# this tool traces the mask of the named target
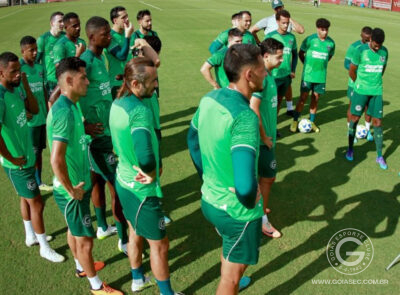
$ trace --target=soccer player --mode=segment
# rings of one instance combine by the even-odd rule
[[[242,44],[243,34],[238,28],[234,28],[229,30],[228,35],[228,47],[224,47],[212,55],[202,66],[200,70],[203,76],[211,85],[215,89],[222,88],[228,86],[229,82],[224,70],[223,65],[225,56],[227,51],[229,47],[235,44]],[[216,79],[212,78],[211,70],[214,66],[215,70],[215,75]]]
[[[47,191],[52,191],[52,187],[42,182],[41,176],[42,174],[42,152],[46,147],[46,119],[48,110],[47,105],[47,92],[45,86],[44,70],[43,66],[35,62],[37,54],[37,46],[35,38],[31,36],[26,36],[21,39],[20,44],[22,56],[20,60],[21,68],[21,72],[25,73],[31,90],[37,102],[39,110],[37,114],[33,115],[27,112],[28,122],[27,122],[29,129],[35,155],[36,159],[35,166],[35,178],[40,190]]]
[[[64,257],[53,250],[48,243],[43,218],[44,205],[35,178],[35,156],[27,122],[27,111],[33,115],[37,114],[39,110],[37,102],[32,93],[25,73],[21,73],[21,66],[17,57],[14,53],[8,52],[3,52],[0,56],[0,159],[1,164],[20,198],[20,206],[26,234],[25,244],[29,247],[35,244],[39,243],[40,247],[40,255],[47,260],[54,262],[60,262],[64,261]]]
[[[110,126],[114,147],[119,159],[117,172],[116,189],[120,198],[124,213],[128,221],[129,227],[129,235],[128,252],[132,276],[131,291],[136,292],[154,284],[150,278],[144,276],[142,265],[142,255],[144,239],[150,244],[150,265],[162,295],[171,295],[175,294],[171,287],[168,263],[168,252],[169,244],[165,229],[164,218],[159,201],[162,196],[159,177],[159,171],[160,157],[157,138],[154,128],[151,111],[141,102],[152,96],[158,84],[156,67],[150,59],[143,57],[137,57],[127,63],[124,74],[124,82],[118,94],[118,98],[113,103],[110,114]]]
[[[232,26],[232,28],[237,28],[238,25],[241,17],[240,13],[234,13],[231,18]]]
[[[368,105],[368,113],[372,118],[372,123],[374,127],[374,136],[377,152],[376,162],[379,164],[380,168],[385,170],[388,168],[382,154],[383,138],[382,124],[383,106],[382,92],[383,94],[382,78],[386,68],[388,57],[388,51],[383,45],[385,38],[385,33],[381,28],[376,28],[372,30],[370,43],[362,44],[354,53],[351,62],[349,73],[350,78],[354,81],[354,87],[353,94],[351,98],[351,119],[349,123],[348,134],[349,146],[346,155],[347,160],[353,161],[353,146],[355,133],[358,122],[366,105]]]
[[[308,98],[309,93],[311,90],[310,116],[310,120],[312,123],[312,130],[317,133],[320,131],[319,127],[315,124],[315,120],[319,97],[326,92],[325,91],[327,69],[328,63],[335,53],[335,43],[328,35],[330,23],[326,18],[319,18],[316,22],[317,33],[309,36],[303,41],[299,53],[299,57],[303,64],[304,63],[300,91],[300,98],[296,106],[292,122],[289,130],[294,133],[297,131],[298,125],[298,120],[304,107],[305,102]]]
[[[70,57],[60,61],[56,71],[56,75],[62,94],[50,110],[47,120],[47,132],[51,156],[51,164],[54,174],[54,198],[66,221],[68,227],[67,240],[76,264],[76,277],[82,277],[87,276],[91,286],[91,293],[100,295],[107,294],[121,294],[123,293],[113,289],[101,281],[96,272],[104,267],[104,262],[94,262],[92,257],[93,239],[95,235],[90,214],[90,199],[91,185],[87,143],[80,111],[76,105],[80,98],[85,95],[89,83],[85,70],[85,62],[76,57]]]
[[[54,54],[53,50],[56,43],[64,34],[63,29],[64,28],[63,19],[64,13],[57,11],[52,14],[50,18],[50,30],[42,35],[37,39],[38,52],[37,57],[37,62],[41,62],[45,69],[46,77],[46,87],[49,97],[57,84],[57,81],[55,75],[55,71]]]
[[[257,33],[262,30],[264,30],[264,34],[266,35],[278,29],[278,24],[276,18],[276,13],[284,9],[284,3],[280,0],[272,0],[271,6],[274,11],[274,14],[268,17],[264,18],[259,21],[248,30],[252,33],[258,44],[260,43]],[[292,18],[290,18],[290,23],[288,27],[288,32],[294,31],[299,34],[303,34],[305,30],[304,29],[303,25],[297,22]]]
[[[361,31],[361,40],[358,40],[350,45],[346,53],[344,64],[345,69],[348,71],[350,67],[351,61],[355,51],[361,46],[370,42],[371,36],[372,28],[368,26],[364,26]],[[347,95],[349,99],[349,106],[347,112],[347,118],[348,126],[351,119],[351,114],[350,110],[351,104],[351,97],[353,92],[354,82],[349,76]],[[370,131],[370,127],[372,118],[366,111],[365,114],[365,126],[368,131],[367,138],[368,141],[373,141],[373,136]]]
[[[125,8],[121,6],[116,6],[110,10],[110,17],[112,25],[111,34],[111,43],[104,51],[108,61],[108,68],[109,78],[111,82],[111,90],[113,99],[115,99],[118,90],[122,84],[122,80],[118,77],[123,74],[125,65],[130,51],[130,40],[134,30],[132,23],[129,20],[128,14]]]
[[[71,12],[64,15],[63,20],[65,30],[65,34],[58,40],[54,47],[53,51],[54,59],[54,63],[57,65],[62,59],[75,56],[78,57],[85,51],[86,47],[86,42],[80,38],[81,25],[79,17],[76,13]]]
[[[242,43],[245,44],[252,44],[257,45],[256,41],[253,36],[248,30],[250,28],[252,19],[251,17],[251,13],[248,11],[243,11],[239,12],[240,19],[239,20],[236,28],[240,30],[242,32],[243,36]],[[213,54],[215,53],[222,48],[228,46],[228,36],[230,29],[229,29],[220,33],[217,37],[211,44],[209,48],[210,53]]]
[[[86,72],[90,83],[86,95],[81,99],[80,104],[86,126],[85,130],[87,134],[91,135],[92,140],[89,146],[93,185],[92,198],[98,223],[97,234],[97,239],[103,239],[118,232],[119,237],[118,246],[118,250],[127,254],[126,246],[128,239],[126,222],[114,187],[115,171],[117,163],[117,159],[113,151],[111,136],[109,126],[109,114],[112,102],[112,98],[109,77],[102,54],[104,49],[110,45],[111,39],[109,23],[104,18],[95,16],[88,20],[85,27],[89,42],[88,49],[81,55],[81,59],[86,62]],[[112,200],[112,205],[113,215],[116,222],[116,228],[107,224],[105,212],[105,185],[107,182]]]
[[[221,277],[216,294],[237,294],[241,277],[249,264],[256,264],[258,260],[263,210],[257,187],[256,169],[260,137],[258,116],[249,108],[249,101],[253,92],[261,91],[263,87],[263,81],[266,73],[259,47],[249,44],[237,44],[229,48],[225,59],[224,68],[230,83],[228,87],[212,91],[203,97],[190,125],[188,136],[188,145],[192,159],[199,174],[203,178],[202,193],[202,210],[205,218],[215,226],[223,241],[221,260]]]
[[[281,233],[272,226],[267,217],[267,206],[271,187],[275,180],[276,174],[276,159],[275,154],[276,138],[277,120],[278,92],[275,78],[272,73],[273,69],[281,69],[280,65],[285,62],[284,50],[285,50],[284,44],[272,38],[268,38],[260,44],[261,52],[267,72],[267,76],[264,79],[263,91],[259,92],[253,93],[250,102],[250,106],[259,118],[259,126],[260,134],[258,166],[259,184],[260,190],[263,197],[263,206],[264,214],[262,220],[262,232],[269,237],[277,238],[281,237]]]
[[[134,32],[133,37],[132,39],[131,37],[131,46],[134,46],[136,37],[137,38],[141,38],[142,39],[146,36],[158,36],[157,32],[153,31],[152,28],[152,20],[151,13],[150,11],[146,9],[147,10],[141,10],[137,13],[137,17],[136,17],[139,24],[139,29]]]
[[[290,24],[290,13],[287,11],[282,9],[276,13],[276,20],[278,24],[278,29],[266,35],[266,38],[273,38],[279,41],[284,44],[284,50],[283,61],[279,68],[275,68],[272,70],[272,74],[275,79],[276,85],[278,88],[278,105],[277,109],[278,113],[281,105],[282,100],[291,84],[293,78],[295,78],[295,73],[298,59],[297,50],[297,44],[295,36],[291,33],[287,31]],[[288,116],[293,116],[293,110],[292,97],[286,96],[287,112]]]

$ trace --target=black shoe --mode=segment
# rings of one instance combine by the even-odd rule
[[[288,110],[286,113],[286,115],[290,117],[294,117],[294,111],[292,110]]]

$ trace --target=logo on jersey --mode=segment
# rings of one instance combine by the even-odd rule
[[[358,105],[355,107],[356,111],[362,111],[362,106],[360,105]]]
[[[381,55],[380,60],[382,63],[385,62],[385,58],[386,57],[382,56]]]
[[[92,225],[92,221],[90,216],[91,215],[87,214],[82,218],[82,224],[86,227],[90,227]]]
[[[26,114],[25,110],[24,110],[20,113],[21,114],[17,116],[17,123],[21,128],[25,125],[27,121]]]
[[[32,179],[30,180],[28,180],[27,183],[27,187],[30,191],[34,191],[37,187],[37,185],[36,180]]]
[[[159,229],[161,230],[165,230],[165,221],[164,217],[161,217],[159,220]]]
[[[116,158],[114,154],[113,153],[109,153],[111,154],[108,154],[106,161],[109,165],[112,165],[116,163]]]
[[[20,89],[19,91],[19,95],[21,99],[21,100],[25,100],[25,98],[24,94]]]
[[[329,50],[333,49],[332,48],[332,46],[328,45],[327,48]]]
[[[288,41],[289,45],[293,45],[293,40],[290,40]]]
[[[82,147],[82,151],[85,151],[86,149],[86,137],[85,135],[81,135],[79,142],[80,145],[81,143]]]
[[[270,166],[271,169],[275,170],[276,168],[277,163],[276,160],[272,160],[274,161],[271,161]]]
[[[43,72],[41,70],[38,74],[40,78],[43,78],[44,76]]]

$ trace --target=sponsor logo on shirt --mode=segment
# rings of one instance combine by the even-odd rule
[[[27,122],[26,113],[24,109],[20,114],[20,115],[17,116],[17,121],[16,121],[18,125],[22,128]]]
[[[291,54],[292,49],[289,47],[284,47],[283,54]]]
[[[81,135],[79,142],[79,145],[80,143],[82,147],[82,151],[85,151],[86,149],[86,137],[85,135]]]
[[[312,58],[326,60],[328,57],[328,53],[316,51],[312,51],[311,54],[312,54]]]
[[[271,98],[271,104],[272,108],[276,108],[278,104],[278,101],[277,96],[275,96]]]
[[[383,70],[383,65],[365,65],[365,72],[370,73],[381,73]]]

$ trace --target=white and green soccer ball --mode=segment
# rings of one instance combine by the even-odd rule
[[[312,124],[310,120],[308,119],[304,119],[300,120],[300,121],[298,125],[298,128],[301,133],[309,133],[312,129]]]
[[[357,125],[356,132],[356,138],[359,139],[365,139],[367,136],[368,132],[367,128],[363,125],[359,124],[361,125]]]

